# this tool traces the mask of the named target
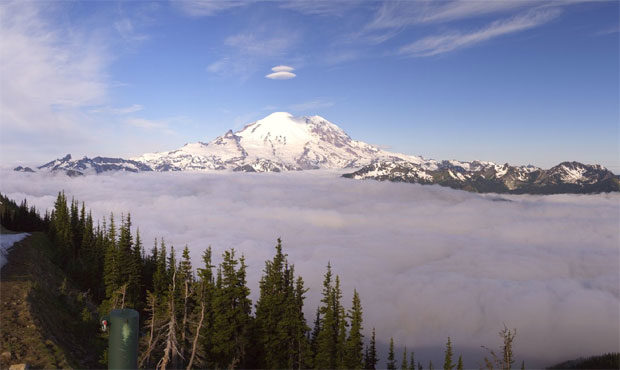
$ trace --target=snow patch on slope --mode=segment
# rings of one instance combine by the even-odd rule
[[[7,257],[9,249],[13,247],[14,243],[18,242],[22,240],[26,237],[30,235],[29,233],[21,233],[17,234],[0,234],[0,269],[8,262]]]

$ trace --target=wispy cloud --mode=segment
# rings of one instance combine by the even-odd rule
[[[300,103],[291,105],[289,108],[293,111],[305,111],[314,110],[322,108],[326,108],[334,106],[334,102],[327,100],[323,98],[317,98],[315,99]]]
[[[129,118],[124,121],[128,124],[137,127],[147,129],[162,129],[168,127],[168,123],[164,121],[158,121],[141,118]]]
[[[3,151],[15,142],[23,142],[23,137],[27,135],[29,142],[39,141],[37,137],[46,138],[39,150],[62,143],[69,147],[88,140],[85,127],[90,120],[81,109],[102,104],[106,98],[108,87],[105,71],[110,60],[105,41],[100,38],[94,30],[85,30],[78,27],[70,29],[53,23],[55,13],[62,11],[63,3],[47,2],[0,2],[0,84],[2,91],[0,102],[0,119],[3,133],[0,137],[3,160],[11,160],[10,155],[28,156],[22,151],[8,154]],[[54,144],[48,141],[50,132],[54,134]]]
[[[177,125],[189,122],[186,116],[176,116],[157,120],[149,119],[138,117],[130,117],[125,119],[124,122],[128,125],[146,130],[153,131],[157,131],[164,134],[169,135],[177,135],[177,132],[172,128]]]
[[[236,34],[228,37],[224,40],[224,45],[228,46],[228,52],[222,57],[207,66],[207,71],[222,76],[234,76],[245,80],[258,71],[260,65],[270,60],[284,58],[288,60],[293,59],[289,57],[290,51],[298,41],[299,37],[298,33],[294,31],[277,30],[264,28]],[[295,74],[290,72],[290,70],[273,71],[278,74],[273,74],[276,79],[283,79],[295,77]]]
[[[183,13],[189,16],[194,17],[212,16],[218,13],[231,9],[245,6],[251,4],[253,0],[176,0],[172,0],[172,4],[178,8]]]
[[[599,31],[595,33],[595,35],[600,36],[608,35],[613,34],[620,33],[620,25],[616,24],[606,28],[602,29]]]
[[[534,28],[547,23],[557,17],[560,13],[560,9],[554,8],[529,11],[523,14],[504,20],[500,20],[493,22],[488,26],[477,31],[467,33],[455,32],[426,37],[404,46],[400,48],[399,53],[403,55],[414,57],[426,57],[445,53],[464,48],[470,47],[485,41],[501,36]]]
[[[303,14],[323,16],[334,16],[338,17],[345,16],[353,8],[358,6],[364,2],[353,0],[343,1],[312,0],[293,0],[291,1],[282,1],[280,5],[281,8],[295,11]]]
[[[258,34],[254,31],[250,32],[242,33],[231,36],[225,39],[225,45],[235,48],[242,54],[253,56],[271,56],[280,55],[292,46],[297,39],[297,33],[291,33],[270,35],[264,34],[262,35]]]
[[[143,110],[143,106],[138,104],[134,104],[128,107],[124,107],[116,108],[107,106],[95,108],[90,110],[91,113],[98,113],[118,115],[123,115],[137,112]]]
[[[115,22],[114,23],[114,27],[118,33],[125,42],[138,42],[147,40],[149,37],[147,34],[138,32],[135,28],[132,19],[125,17]]]
[[[407,1],[394,1],[384,2],[376,13],[374,18],[367,26],[368,29],[400,28],[425,23],[437,23],[477,17],[489,14],[503,12],[532,5],[541,2],[525,1],[466,1],[459,0],[455,1],[441,1],[429,2]]]

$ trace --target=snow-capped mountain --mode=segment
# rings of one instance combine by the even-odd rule
[[[68,175],[75,176],[92,173],[99,173],[107,171],[127,171],[131,172],[152,171],[150,167],[140,162],[120,158],[98,157],[92,158],[84,157],[80,159],[73,160],[69,153],[65,157],[51,161],[41,166],[37,167],[40,170],[45,170],[55,172],[64,172]],[[33,172],[29,167],[18,169],[22,166],[15,168],[16,171]]]
[[[387,152],[369,144],[351,139],[344,131],[334,124],[319,116],[301,117],[293,117],[290,113],[276,112],[262,119],[247,125],[237,132],[230,131],[208,143],[199,142],[186,144],[178,150],[156,153],[149,153],[132,159],[146,164],[155,170],[163,171],[174,170],[207,170],[230,169],[238,171],[247,171],[268,172],[272,171],[359,167],[378,159],[398,159],[421,163],[423,158]]]
[[[509,164],[499,165],[489,162],[474,161],[470,162],[444,161],[438,163],[434,166],[404,161],[378,161],[362,168],[357,171],[342,176],[355,179],[368,179],[427,184],[436,184],[466,191],[522,194],[585,193],[620,191],[620,178],[605,168],[599,165],[589,165],[576,162],[563,162],[556,166],[546,170],[531,166],[510,166]]]
[[[530,166],[510,166],[481,161],[464,162],[452,160],[446,161],[427,160],[421,157],[389,152],[372,145],[351,139],[341,128],[319,116],[296,117],[286,112],[276,112],[235,132],[231,130],[207,143],[201,142],[189,143],[176,150],[146,154],[130,159],[101,157],[74,159],[69,155],[38,167],[40,171],[60,172],[72,176],[109,171],[195,171],[228,170],[250,172],[277,172],[291,170],[362,168],[357,171],[343,175],[348,178],[385,180],[439,185],[476,192],[545,193],[620,191],[618,177],[600,165],[586,165],[575,162],[565,162],[548,170]],[[31,168],[19,166],[14,171],[33,172]]]

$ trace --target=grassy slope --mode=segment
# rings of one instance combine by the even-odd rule
[[[10,360],[6,354],[0,357],[0,368],[7,368],[11,364],[27,362],[32,368],[84,368],[102,367],[97,360],[103,343],[98,334],[97,318],[94,314],[94,308],[66,279],[64,274],[51,260],[52,247],[51,243],[45,234],[37,232],[20,242],[11,251],[7,265],[3,267],[0,273],[0,353],[11,352]]]

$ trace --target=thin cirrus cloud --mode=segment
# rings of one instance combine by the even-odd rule
[[[365,28],[369,30],[378,29],[388,29],[392,28],[397,29],[409,26],[427,23],[439,23],[477,17],[489,14],[509,11],[516,8],[523,7],[533,4],[531,1],[474,1],[422,2],[400,1],[391,1],[382,3],[381,7],[377,10],[373,19]]]
[[[106,40],[102,40],[97,29],[74,28],[55,23],[55,15],[63,9],[64,2],[32,2],[2,1],[0,5],[0,41],[2,52],[0,59],[0,84],[2,91],[0,102],[0,119],[2,130],[0,137],[0,156],[3,161],[32,160],[42,153],[56,154],[59,146],[69,149],[95,144],[93,131],[99,127],[87,113],[88,108],[103,104],[109,91],[106,69],[111,58]],[[25,137],[30,145],[35,145],[37,150],[23,151]],[[49,140],[51,134],[55,140]]]
[[[105,106],[96,108],[89,111],[92,113],[99,113],[117,115],[124,115],[137,112],[143,110],[143,106],[139,104],[135,104],[125,107],[120,107],[118,108]]]
[[[283,65],[279,65],[272,68],[272,73],[266,75],[265,77],[268,79],[282,80],[291,79],[296,77],[296,74],[292,72],[295,69],[292,67]]]
[[[553,8],[531,11],[505,20],[494,21],[486,27],[477,31],[466,33],[454,32],[431,36],[426,37],[404,46],[399,49],[399,54],[414,57],[425,57],[432,56],[449,52],[459,49],[470,47],[497,37],[509,34],[523,31],[537,27],[549,22],[557,17],[561,13],[560,9]]]
[[[229,0],[225,1],[201,0],[173,0],[172,3],[175,6],[184,14],[191,17],[195,17],[212,16],[227,10],[245,6],[251,3],[251,0]]]
[[[492,201],[497,195],[480,195],[437,186],[349,180],[332,171],[306,171],[275,174],[221,173],[175,173],[105,174],[73,178],[2,171],[3,193],[14,199],[25,199],[40,209],[50,209],[59,189],[92,207],[95,220],[129,211],[144,241],[164,236],[168,246],[189,246],[194,268],[201,267],[201,253],[212,244],[216,260],[230,246],[245,254],[252,300],[256,302],[264,261],[273,256],[276,237],[282,237],[284,249],[309,289],[305,303],[305,315],[309,323],[320,301],[323,273],[329,260],[342,281],[344,307],[350,307],[353,288],[359,292],[364,309],[365,336],[375,327],[379,343],[393,337],[398,347],[406,345],[422,363],[442,361],[446,337],[452,337],[455,353],[464,353],[465,368],[475,368],[486,354],[479,346],[494,348],[500,344],[497,334],[504,324],[517,329],[515,355],[533,369],[584,355],[618,351],[620,326],[619,249],[620,196],[616,194],[535,196],[503,196],[512,201]]]

